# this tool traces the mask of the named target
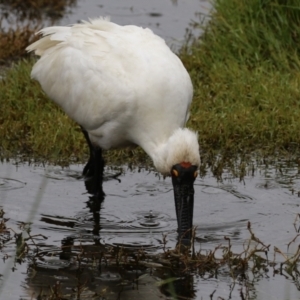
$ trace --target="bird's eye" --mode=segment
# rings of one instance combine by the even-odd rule
[[[174,169],[172,171],[172,176],[178,177],[179,175],[178,171]]]
[[[198,175],[198,172],[196,170],[194,173],[194,177],[195,179]]]

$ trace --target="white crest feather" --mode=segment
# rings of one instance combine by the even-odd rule
[[[178,128],[170,137],[165,144],[161,145],[157,150],[153,157],[154,165],[158,171],[165,175],[170,175],[171,168],[176,164],[184,162],[188,162],[196,166],[200,167],[200,154],[197,133],[187,128]]]

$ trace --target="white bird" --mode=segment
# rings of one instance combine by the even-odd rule
[[[27,47],[27,51],[34,51],[40,58],[33,67],[31,76],[39,82],[45,93],[65,111],[67,115],[77,122],[83,129],[91,150],[91,157],[83,172],[87,173],[89,169],[95,178],[96,185],[94,193],[102,189],[102,181],[103,163],[101,150],[136,145],[140,146],[151,158],[157,170],[165,176],[171,176],[174,190],[179,237],[186,240],[190,238],[190,233],[186,233],[193,227],[194,183],[200,163],[199,145],[196,133],[184,127],[188,119],[193,93],[193,89],[190,77],[180,59],[172,52],[163,39],[156,35],[149,29],[131,25],[121,26],[111,22],[106,18],[99,18],[71,26],[48,27],[37,32],[44,37]]]

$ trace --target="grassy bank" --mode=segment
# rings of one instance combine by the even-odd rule
[[[298,153],[300,144],[300,97],[299,88],[300,74],[299,70],[300,66],[299,54],[300,50],[300,2],[296,0],[283,1],[279,0],[215,0],[215,10],[203,36],[181,50],[180,55],[191,75],[194,85],[195,93],[191,117],[187,126],[197,129],[203,154],[210,157],[212,153],[250,153],[256,150],[265,155],[283,153]],[[0,117],[0,147],[2,157],[9,157],[17,153],[52,161],[73,159],[79,161],[84,160],[87,152],[81,132],[42,92],[37,83],[31,81],[29,74],[33,60],[22,60],[5,74],[5,79],[0,81],[0,106],[2,111]],[[113,151],[108,158],[110,162],[121,161],[143,160],[145,157],[141,151]]]
[[[299,71],[300,33],[300,2],[296,0],[285,1],[275,0],[264,1],[260,0],[216,0],[216,10],[201,39],[194,41],[192,47],[183,49],[181,55],[193,79],[195,88],[195,94],[190,125],[199,131],[201,144],[206,149],[210,148],[234,151],[251,151],[261,149],[266,152],[299,150],[300,140],[300,101],[299,85],[300,75]]]

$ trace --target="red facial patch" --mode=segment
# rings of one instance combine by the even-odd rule
[[[184,168],[188,168],[192,166],[192,164],[188,162],[181,162],[180,165]]]

